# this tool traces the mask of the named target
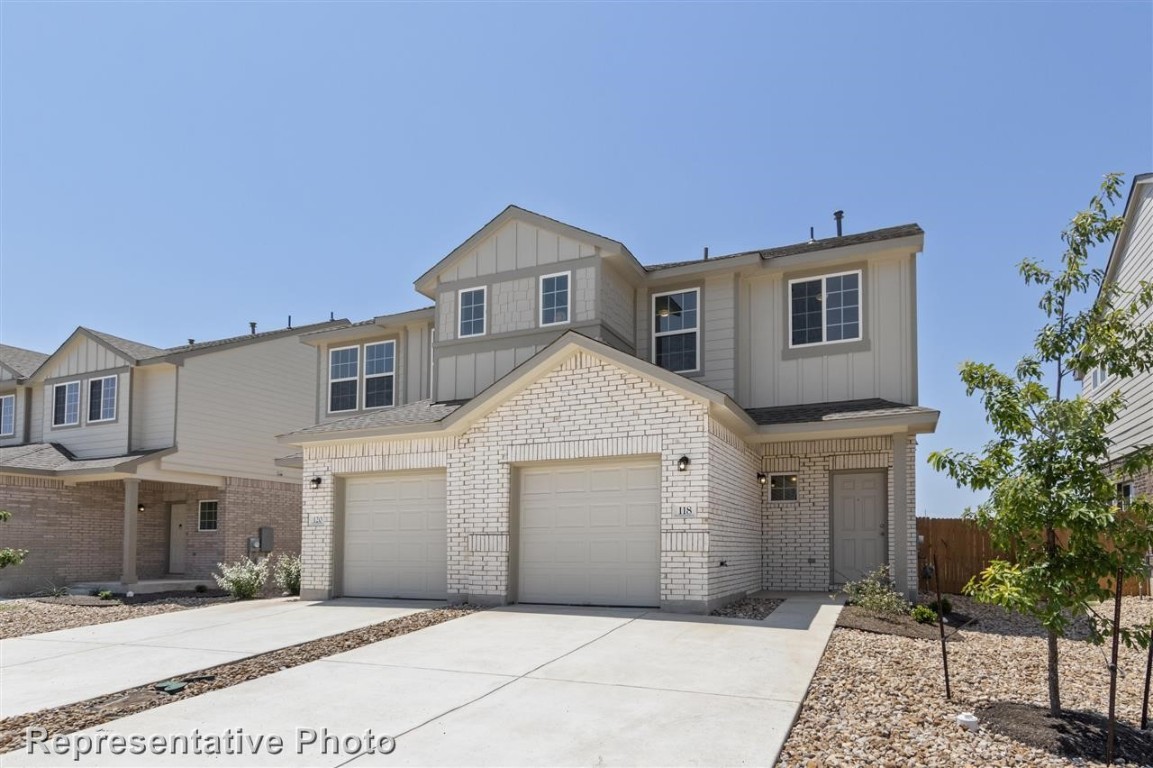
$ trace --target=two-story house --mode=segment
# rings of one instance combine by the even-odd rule
[[[1153,282],[1153,172],[1134,176],[1123,214],[1124,225],[1114,241],[1106,267],[1104,281],[1120,289],[1119,302],[1124,303],[1125,297],[1140,289],[1142,281]],[[1115,391],[1121,391],[1126,404],[1118,419],[1108,430],[1113,457],[1118,460],[1138,447],[1153,444],[1153,370],[1123,378],[1099,368],[1085,374],[1082,378],[1083,393],[1088,398],[1104,397]],[[1153,495],[1153,475],[1147,473],[1141,476],[1123,479],[1118,488],[1118,496],[1123,500],[1140,495]],[[1153,308],[1137,317],[1137,323],[1153,324]]]
[[[0,593],[28,592],[85,581],[118,581],[126,585],[164,578],[204,579],[219,563],[268,550],[299,551],[301,503],[300,472],[279,462],[287,452],[275,439],[276,434],[316,422],[314,351],[299,344],[300,334],[349,324],[345,320],[235,337],[162,349],[80,327],[50,356],[0,345],[0,506],[14,515],[0,530],[3,545],[30,550],[24,564],[0,570]]]
[[[303,594],[315,598],[333,595],[436,598],[483,603],[523,602],[651,606],[699,613],[756,590],[826,590],[886,563],[903,589],[915,592],[915,435],[935,430],[938,412],[918,406],[915,259],[924,242],[921,228],[909,225],[694,261],[644,266],[622,243],[510,206],[419,278],[415,288],[434,306],[301,337],[319,350],[320,423],[280,438],[301,448],[304,474]]]

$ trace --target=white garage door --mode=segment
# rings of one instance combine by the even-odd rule
[[[445,475],[443,471],[414,473],[394,473],[346,479],[345,487],[343,594],[349,596],[445,599],[447,591],[447,561]]]
[[[660,546],[660,468],[658,460],[624,460],[521,469],[519,571],[518,598],[519,602],[629,606],[657,606],[659,602]]]

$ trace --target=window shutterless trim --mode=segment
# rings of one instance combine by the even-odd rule
[[[863,271],[859,269],[840,272],[794,278],[787,281],[786,292],[788,326],[787,333],[788,349],[809,348],[822,345],[858,342],[864,340],[864,294]],[[828,341],[827,336],[827,315],[828,309],[825,303],[827,279],[852,274],[858,275],[858,333],[857,337]],[[793,307],[792,286],[796,283],[821,282],[821,319],[822,341],[793,344]]]
[[[50,428],[55,429],[79,426],[81,422],[80,413],[82,404],[81,385],[82,381],[78,379],[54,384],[52,388],[52,402],[50,410]],[[56,422],[56,389],[69,387],[75,385],[77,390],[76,409],[76,420],[71,422],[67,421]],[[67,392],[65,394],[64,413],[65,419],[67,416]]]
[[[219,530],[219,505],[218,500],[201,500],[198,502],[197,515],[197,532],[215,532]],[[205,504],[211,504],[215,505],[213,521],[213,527],[209,528],[202,527],[204,507]]]
[[[538,326],[543,327],[549,327],[569,324],[572,320],[572,271],[563,271],[541,275],[538,280]],[[562,276],[566,278],[565,292],[566,296],[565,313],[565,320],[548,323],[544,322],[544,280]]]
[[[87,410],[87,416],[86,423],[90,424],[94,424],[114,422],[117,420],[119,391],[119,375],[106,376],[93,378],[86,381],[89,400]],[[112,415],[109,417],[102,417],[95,419],[91,419],[91,411],[92,407],[91,400],[91,384],[96,381],[105,382],[112,380],[115,382],[114,387],[112,410]],[[101,384],[100,413],[103,414],[103,401],[106,384]]]
[[[472,338],[486,335],[488,330],[487,315],[487,284],[475,287],[459,289],[457,293],[457,334],[458,338]],[[467,334],[463,332],[463,310],[462,299],[464,293],[471,293],[480,291],[482,295],[482,311],[481,324],[482,330],[478,333],[469,333]]]
[[[363,385],[360,389],[364,390],[359,401],[363,410],[376,410],[393,407],[396,403],[396,376],[397,360],[396,355],[397,345],[395,340],[368,342],[362,345],[361,357],[363,361],[362,368]],[[393,370],[385,373],[371,374],[367,373],[367,364],[368,360],[367,351],[369,347],[386,345],[392,347]],[[367,383],[370,379],[392,378],[392,389],[391,400],[388,404],[379,406],[371,406],[367,405],[368,389]]]
[[[15,410],[16,396],[12,394],[0,396],[0,438],[14,436],[16,432],[15,428],[16,418]],[[11,428],[6,432],[3,427],[3,416],[6,404],[10,401],[10,406]]]
[[[325,388],[326,408],[326,413],[330,414],[337,413],[346,413],[358,410],[360,402],[360,387],[359,382],[362,368],[360,344],[328,348],[327,369],[327,383]],[[332,359],[333,353],[350,349],[358,349],[356,374],[352,377],[332,378]],[[357,382],[357,398],[352,408],[335,410],[332,409],[332,383],[351,381]]]
[[[701,358],[700,354],[702,309],[701,302],[701,290],[698,286],[656,293],[652,294],[650,319],[651,327],[651,362],[658,365],[657,360],[657,338],[691,333],[695,334],[695,357],[696,368],[671,371],[677,373],[693,373],[701,371]],[[684,328],[673,331],[657,332],[657,326],[656,302],[659,297],[688,293],[696,293],[696,323],[693,328]]]

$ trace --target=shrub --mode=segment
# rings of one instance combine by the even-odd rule
[[[938,615],[936,611],[929,606],[923,605],[917,605],[912,610],[912,618],[917,622],[923,624],[928,624],[937,623],[938,619]]]
[[[928,607],[935,611],[945,614],[948,614],[952,612],[952,605],[950,601],[947,597],[942,597],[940,603],[940,608],[936,600],[928,603]]]
[[[277,558],[274,568],[274,575],[275,583],[286,593],[292,595],[299,595],[301,584],[301,559],[299,555],[287,553]]]
[[[911,607],[902,595],[895,591],[889,572],[888,566],[883,566],[867,574],[859,581],[846,583],[843,590],[848,597],[848,603],[874,613],[893,615],[909,615]]]
[[[96,596],[101,600],[110,600],[114,599],[114,595],[112,591],[108,590],[100,590]]]
[[[213,576],[217,584],[234,598],[240,600],[252,599],[260,595],[268,578],[269,570],[267,559],[255,561],[245,559],[230,565],[218,562],[219,574],[214,573]]]

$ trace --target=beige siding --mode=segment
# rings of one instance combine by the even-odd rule
[[[486,313],[487,315],[486,334],[498,334],[529,329],[536,326],[538,306],[537,293],[538,279],[534,277],[525,277],[517,279],[493,283],[488,289]]]
[[[165,461],[165,468],[176,471],[203,472],[255,479],[275,479],[287,473],[274,465],[274,460],[288,453],[275,436],[313,424],[317,383],[314,349],[300,343],[297,336],[287,336],[187,358],[179,374],[179,397],[176,434],[179,453]]]
[[[401,368],[398,372],[398,380],[405,382],[400,397],[404,397],[397,404],[413,402],[426,399],[430,396],[429,387],[431,344],[431,324],[407,325],[405,334],[403,362],[397,361]]]
[[[437,363],[436,384],[436,400],[464,399],[473,397],[537,353],[544,345],[511,345],[506,348],[476,352],[468,352],[439,358]]]
[[[162,364],[136,368],[133,373],[133,395],[131,405],[131,450],[147,450],[171,447],[175,444],[177,381],[177,368],[171,365]]]
[[[839,353],[835,344],[821,347],[821,354],[784,360],[787,347],[786,281],[781,272],[751,279],[748,284],[748,316],[749,340],[741,342],[741,352],[747,354],[747,378],[741,390],[747,393],[746,407],[761,407],[879,397],[902,403],[916,403],[915,310],[915,277],[911,256],[872,259],[864,273],[864,321],[869,347],[866,351]]]
[[[700,378],[702,383],[735,397],[736,313],[736,276],[730,272],[707,280],[701,293],[702,338],[700,351],[702,372]]]
[[[600,289],[601,317],[605,325],[622,339],[636,348],[635,328],[636,294],[629,282],[615,270],[606,266],[601,269]]]
[[[41,394],[37,404],[40,412],[39,423],[43,425],[41,439],[45,442],[59,443],[80,458],[93,458],[123,455],[128,452],[131,393],[131,378],[127,370],[117,374],[117,409],[115,421],[89,424],[87,420],[89,396],[89,377],[77,376],[74,380],[80,381],[80,422],[78,426],[56,427],[52,426],[53,387],[52,383],[36,385]]]
[[[14,434],[9,437],[0,438],[0,447],[16,445],[25,442],[25,425],[27,416],[28,388],[18,386],[14,388],[7,388],[0,392],[0,397],[13,395],[14,409]]]
[[[44,429],[44,395],[42,386],[36,385],[31,387],[30,402],[29,406],[30,411],[29,416],[30,421],[29,442],[45,442]]]
[[[91,372],[100,371],[129,366],[131,361],[111,351],[106,347],[81,334],[63,349],[57,351],[44,369],[38,372],[37,379],[41,380],[74,376]]]
[[[0,365],[0,381],[12,381],[18,378],[5,368]]]
[[[522,222],[513,221],[507,224],[441,273],[440,282],[445,283],[482,277],[571,260],[594,255],[595,250],[592,246]]]
[[[578,322],[592,321],[596,318],[597,296],[597,269],[590,266],[574,270],[570,283],[571,288],[570,303],[570,309],[573,321]]]
[[[1119,387],[1126,401],[1126,406],[1117,422],[1110,428],[1110,436],[1114,441],[1114,455],[1120,456],[1143,444],[1153,441],[1153,372],[1144,372],[1124,380],[1112,375],[1096,391],[1092,391],[1091,382],[1086,386],[1091,396],[1107,395]],[[1153,183],[1146,183],[1139,188],[1128,223],[1128,235],[1118,256],[1119,260],[1114,279],[1122,291],[1135,291],[1141,281],[1153,281]],[[1139,318],[1142,323],[1153,323],[1153,309],[1148,309]]]

